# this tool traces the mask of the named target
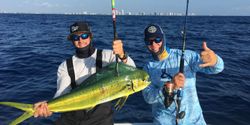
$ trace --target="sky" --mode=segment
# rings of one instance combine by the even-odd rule
[[[28,13],[80,13],[84,12],[106,14],[111,14],[111,0],[0,0],[0,12],[7,12],[11,13],[15,12]],[[189,13],[194,13],[197,15],[227,15],[246,16],[250,16],[250,0],[189,0]],[[159,12],[168,13],[166,12],[185,13],[186,0],[116,0],[116,9],[120,10],[124,10],[126,12],[133,12],[131,13],[143,12],[148,13]]]

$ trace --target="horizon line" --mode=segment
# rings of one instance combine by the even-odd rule
[[[110,16],[113,14],[108,14],[92,13],[88,14],[76,13],[37,13],[21,12],[0,12],[0,14],[25,14],[29,15],[27,14],[40,15],[66,15],[73,16],[71,15],[80,16],[84,16],[82,15],[91,16]],[[179,16],[181,17],[186,15],[176,15],[178,14],[174,15],[176,14],[170,15],[165,15],[167,14],[163,15],[157,14],[156,15],[152,14],[145,14],[141,15],[137,14],[126,14],[122,15],[120,14],[116,16]],[[195,16],[193,17],[198,16],[250,16],[250,15],[218,15],[220,14],[216,15],[211,15],[213,14],[207,15],[200,15],[194,14],[196,15],[187,15],[190,16]]]

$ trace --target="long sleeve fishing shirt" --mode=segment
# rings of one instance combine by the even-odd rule
[[[74,55],[72,59],[73,60],[73,64],[76,82],[77,86],[90,76],[96,72],[96,64],[97,52],[97,48],[95,51],[90,57],[86,58],[79,58]],[[70,92],[72,88],[71,87],[71,79],[69,75],[68,74],[66,61],[65,61],[61,63],[58,69],[57,76],[57,90],[55,96],[54,94],[54,98],[65,94]],[[102,52],[102,63],[103,67],[104,67],[110,63],[113,62],[115,62],[115,55],[112,50],[105,50],[105,48]],[[130,65],[135,67],[135,64],[133,60],[129,57],[128,56],[126,64]]]
[[[165,60],[159,61],[153,61],[148,63],[144,68],[150,75],[151,84],[147,88],[143,90],[143,94],[144,98],[147,103],[152,104],[152,112],[154,119],[154,125],[176,125],[176,104],[173,102],[167,109],[164,105],[164,97],[162,91],[164,83],[168,81],[171,81],[175,74],[179,72],[179,68],[181,55],[181,50],[171,49],[169,55]],[[202,68],[198,66],[203,63],[198,53],[186,49],[184,59],[184,73],[186,80],[183,89],[183,96],[181,102],[180,111],[185,111],[185,115],[183,119],[179,120],[178,125],[205,125],[206,123],[203,117],[202,110],[198,99],[196,87],[196,72],[200,72],[208,74],[215,74],[221,72],[224,68],[224,63],[222,59],[217,55],[217,62],[215,66]]]

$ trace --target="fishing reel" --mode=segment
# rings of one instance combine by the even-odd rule
[[[169,82],[166,82],[163,89],[163,93],[165,98],[164,103],[165,107],[167,108],[171,105],[174,100],[174,84],[172,82],[168,81]]]
[[[173,83],[169,81],[167,82],[166,82],[164,86],[163,93],[165,98],[164,103],[165,107],[167,108],[173,103],[171,102],[176,101],[177,105],[177,108],[176,119],[183,119],[185,115],[185,111],[183,111],[179,112],[180,108],[180,104],[182,96],[182,91],[181,89],[177,90],[177,99],[175,100],[174,95],[175,97],[174,88],[174,83]]]

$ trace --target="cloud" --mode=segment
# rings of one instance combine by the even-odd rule
[[[53,5],[47,2],[46,2],[39,4],[43,7],[52,7]]]
[[[48,1],[41,0],[43,1],[39,0],[24,0],[20,6],[26,6],[27,7],[28,6],[42,8],[53,8],[61,6],[59,4],[55,4],[51,3]]]
[[[250,5],[248,6],[236,7],[232,8],[232,10],[237,11],[250,11]]]
[[[50,8],[58,7],[60,5],[56,4],[52,4],[47,2],[44,2],[40,4],[37,6]]]

